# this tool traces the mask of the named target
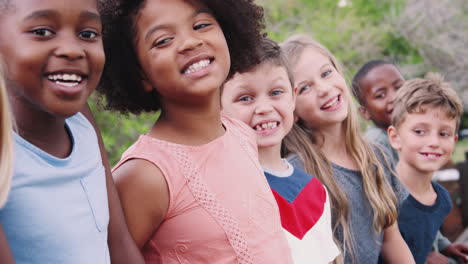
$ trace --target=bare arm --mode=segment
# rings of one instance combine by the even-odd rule
[[[133,241],[132,240],[127,228],[121,205],[113,180],[107,156],[99,129],[97,127],[96,123],[89,107],[86,103],[81,112],[90,122],[95,129],[99,144],[103,165],[105,167],[106,177],[106,184],[108,196],[109,212],[110,219],[108,229],[108,244],[112,263],[123,264],[131,263],[133,264],[144,263],[143,257]]]
[[[114,176],[118,192],[121,198],[125,216],[128,224],[129,230],[135,242],[140,249],[145,245],[160,225],[164,218],[167,212],[169,203],[169,193],[167,184],[161,171],[151,163],[145,160],[137,159],[127,161],[123,164],[114,172]]]
[[[406,243],[403,239],[399,231],[398,224],[395,222],[392,226],[388,227],[384,230],[384,235],[381,253],[386,263],[393,263],[397,264],[402,263],[415,263],[413,256]]]
[[[5,264],[14,264],[15,262],[12,254],[9,247],[5,234],[3,230],[3,227],[0,223],[0,263]]]

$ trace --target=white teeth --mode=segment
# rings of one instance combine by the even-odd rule
[[[74,84],[72,86],[76,85],[76,83],[80,83],[82,81],[82,77],[80,75],[74,74],[54,74],[52,75],[48,75],[47,78],[52,81],[54,81],[58,83],[60,82],[61,84],[67,82],[71,81],[74,82],[70,84]],[[68,86],[70,85],[65,85]],[[66,82],[63,82],[64,81]]]
[[[338,95],[335,99],[324,106],[322,107],[325,108],[329,108],[337,104],[338,102]]]
[[[57,84],[68,87],[73,87],[79,85],[79,83],[77,82],[66,82],[56,81]]]
[[[184,71],[184,74],[190,74],[194,72],[198,71],[206,67],[210,64],[210,60],[206,59],[205,59],[191,65]]]
[[[260,131],[270,129],[276,128],[278,126],[278,122],[266,122],[268,123],[264,123],[260,125],[256,125],[255,128],[256,131]]]

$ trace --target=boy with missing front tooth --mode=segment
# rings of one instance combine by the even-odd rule
[[[457,133],[460,118],[463,112],[463,107],[457,94],[439,74],[430,73],[424,78],[407,81],[397,92],[394,101],[394,108],[392,118],[392,124],[388,129],[390,144],[398,151],[399,159],[396,168],[400,180],[406,187],[410,194],[402,204],[398,220],[400,230],[412,253],[417,263],[425,263],[436,234],[444,219],[451,209],[451,201],[448,192],[440,185],[432,181],[433,173],[439,169],[449,160],[458,138]]]
[[[281,221],[293,255],[294,263],[330,263],[337,257],[339,251],[333,240],[329,199],[326,189],[318,179],[298,168],[294,168],[290,163],[281,157],[281,150],[282,140],[291,129],[294,122],[294,111],[296,91],[293,87],[294,81],[286,59],[277,44],[272,40],[264,39],[261,48],[261,62],[247,72],[236,75],[226,82],[222,90],[221,100],[224,114],[239,119],[256,131],[260,163],[280,209]]]

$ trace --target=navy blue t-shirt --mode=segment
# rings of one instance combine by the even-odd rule
[[[452,206],[451,200],[448,191],[440,185],[434,182],[432,182],[433,187],[437,193],[437,197],[436,201],[433,205],[429,206],[422,204],[418,201],[410,194],[403,202],[400,213],[398,217],[398,225],[403,238],[408,245],[414,257],[417,264],[424,264],[431,249],[437,232],[440,228],[443,221],[450,211]]]

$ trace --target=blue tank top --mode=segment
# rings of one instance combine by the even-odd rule
[[[111,263],[107,243],[107,229],[109,218],[105,173],[94,128],[82,114],[78,113],[65,121],[72,140],[72,152],[67,158],[61,159],[52,156],[26,141],[15,133],[15,162],[12,186],[8,200],[4,208],[0,209],[0,220],[3,225],[9,243],[17,264],[36,263],[63,263],[72,264],[95,263]]]

